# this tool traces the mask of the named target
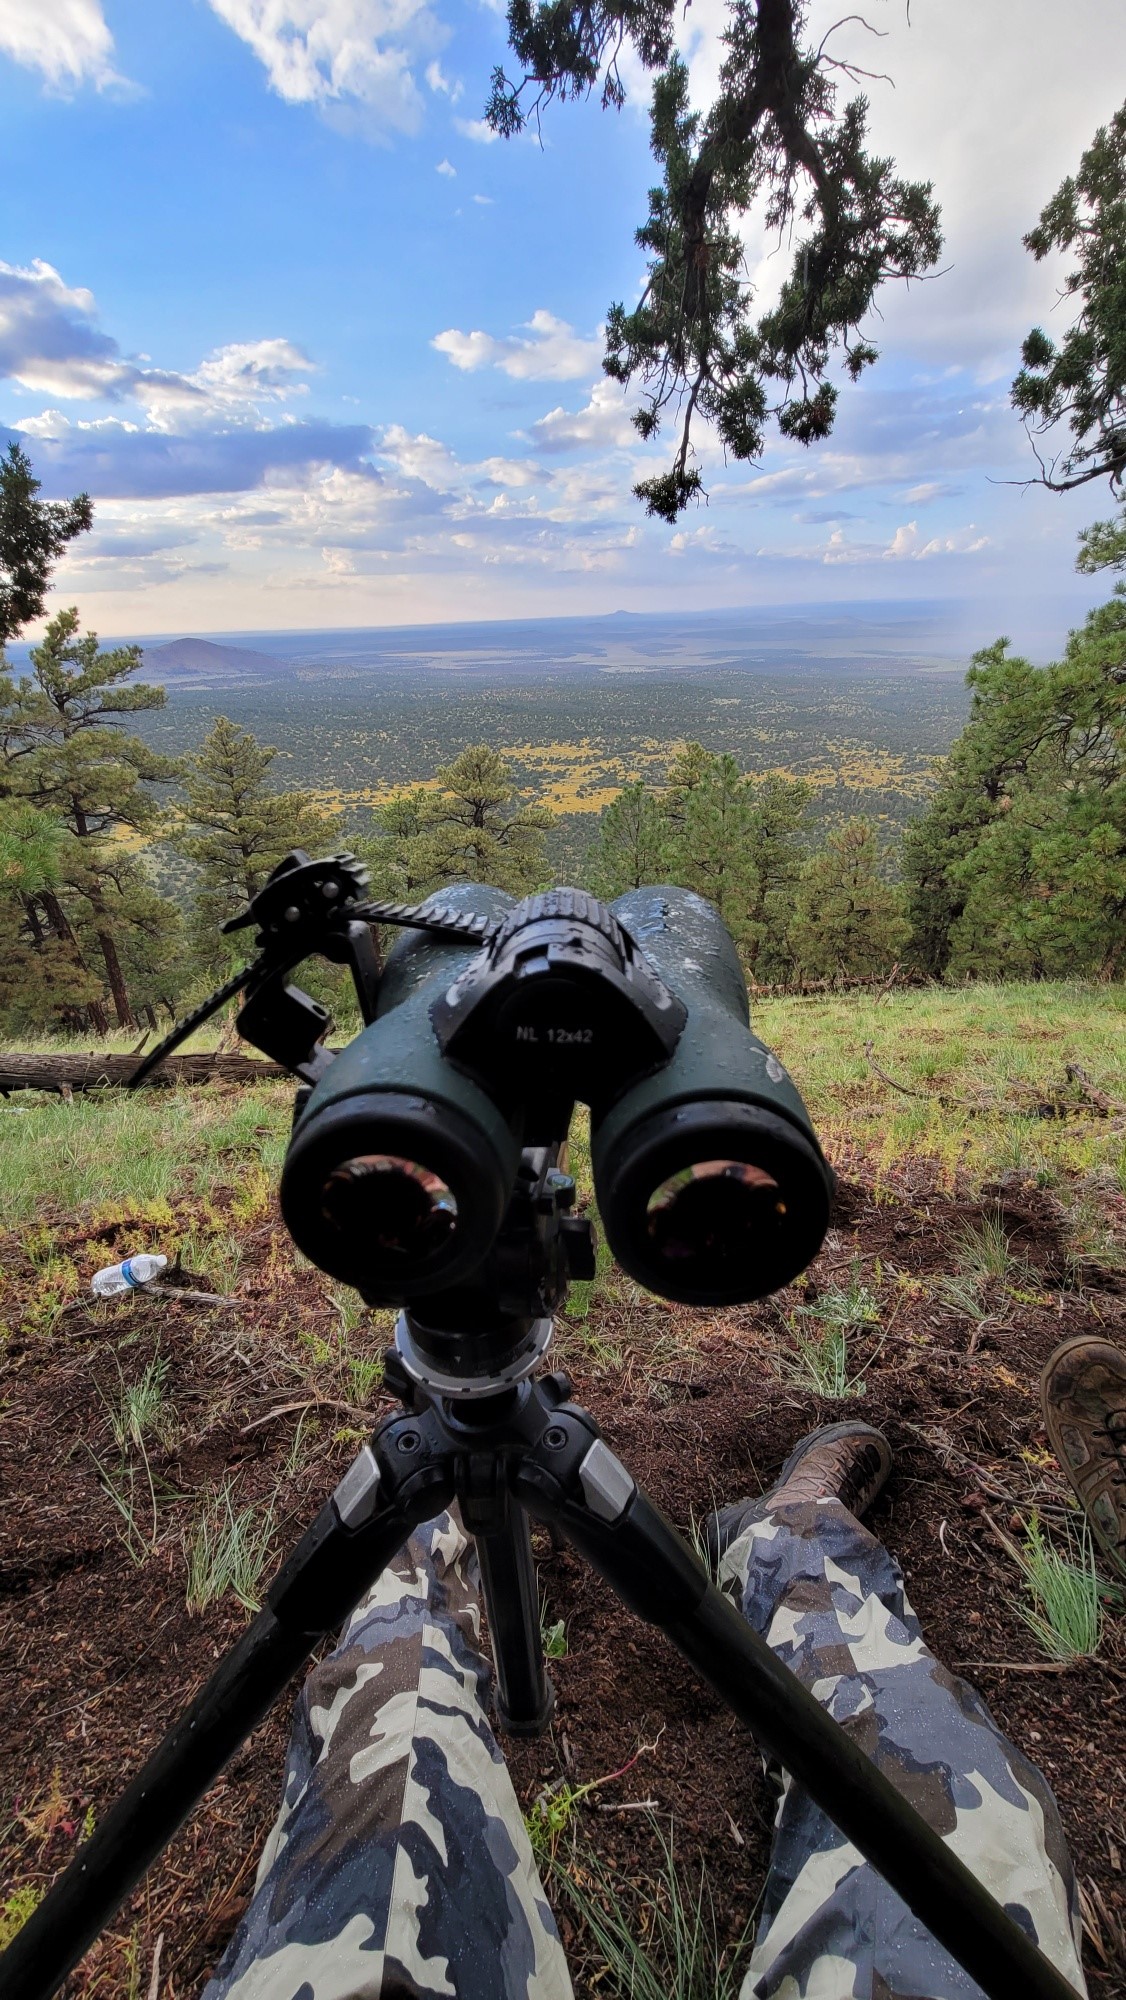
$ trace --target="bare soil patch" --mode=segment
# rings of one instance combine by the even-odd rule
[[[1126,1342],[1126,1300],[1113,1273],[1070,1263],[1054,1198],[1021,1183],[958,1198],[938,1192],[925,1165],[907,1163],[875,1193],[861,1171],[842,1188],[834,1228],[804,1290],[755,1307],[709,1317],[617,1295],[561,1329],[559,1357],[611,1443],[674,1521],[686,1528],[716,1504],[767,1488],[800,1435],[852,1411],[887,1429],[897,1469],[870,1522],[898,1557],[933,1650],[980,1686],[1000,1723],[1044,1768],[1055,1790],[1088,1905],[1087,1970],[1093,1994],[1126,1994],[1126,1649],[1122,1612],[1111,1605],[1100,1658],[1060,1670],[1047,1666],[1013,1607],[1021,1582],[990,1523],[1015,1534],[1034,1505],[1050,1526],[1067,1504],[1039,1419],[1037,1376],[1058,1340],[1088,1329]],[[376,1329],[343,1331],[325,1279],[295,1263],[270,1218],[243,1232],[236,1307],[213,1312],[145,1298],[40,1322],[43,1269],[14,1238],[0,1244],[7,1326],[0,1477],[7,1500],[0,1517],[0,1870],[6,1887],[46,1886],[246,1622],[230,1595],[199,1617],[186,1612],[184,1533],[225,1481],[238,1504],[274,1509],[277,1555],[292,1543],[355,1451],[365,1424],[342,1353],[379,1350]],[[543,1548],[541,1577],[551,1619],[564,1619],[568,1654],[553,1665],[559,1700],[551,1737],[507,1747],[523,1805],[562,1775],[577,1785],[631,1767],[590,1795],[576,1815],[584,1835],[641,1894],[657,1860],[641,1800],[674,1819],[678,1855],[690,1873],[704,1861],[731,1937],[746,1928],[762,1889],[774,1800],[752,1742],[657,1636],[631,1617],[569,1551]],[[259,1845],[275,1812],[288,1715],[283,1704],[247,1745],[71,1982],[72,1995],[146,1993],[157,1935],[164,1933],[160,1994],[174,2000],[197,1993],[247,1901]],[[165,1356],[175,1436],[147,1447],[158,1512],[154,1552],[134,1563],[98,1465],[117,1464],[107,1413],[155,1355]],[[858,1270],[880,1300],[880,1321],[854,1339],[849,1361],[865,1393],[829,1404],[779,1369],[793,1307]],[[945,1303],[937,1280],[951,1269],[952,1246],[975,1218],[1002,1218],[1020,1276],[973,1317]],[[55,1237],[88,1278],[127,1227],[53,1218]],[[591,1945],[556,1898],[580,1994],[606,1993]],[[150,1490],[133,1481],[143,1531]]]

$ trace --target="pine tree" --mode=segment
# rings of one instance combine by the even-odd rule
[[[977,655],[968,678],[974,692],[970,718],[940,770],[939,786],[925,813],[907,830],[905,868],[913,930],[913,953],[928,972],[953,976],[1031,977],[1088,974],[1114,978],[1126,967],[1126,594],[1119,585],[1111,602],[1097,608],[1070,638],[1063,660],[1043,669],[1010,655],[1005,640]]]
[[[304,791],[271,791],[267,779],[278,750],[259,743],[252,732],[220,716],[197,751],[182,761],[181,770],[186,799],[178,814],[170,838],[172,846],[196,866],[197,880],[192,909],[192,939],[198,961],[211,972],[227,969],[243,948],[223,940],[219,926],[254,897],[278,862],[294,847],[322,854],[339,845],[339,822]]]
[[[52,569],[70,541],[92,526],[93,508],[88,495],[82,494],[68,502],[42,502],[38,498],[41,483],[34,478],[29,460],[21,445],[12,441],[0,463],[0,657],[6,642],[42,613]]]
[[[619,893],[621,888],[665,881],[694,890],[717,906],[755,977],[770,979],[785,971],[789,962],[787,939],[793,888],[801,869],[811,792],[808,784],[773,773],[758,779],[741,772],[735,759],[692,742],[682,745],[669,764],[667,788],[655,793],[639,782],[625,788],[603,814],[592,876],[600,894]]]
[[[418,887],[430,890],[450,881],[486,882],[521,897],[543,883],[547,871],[545,834],[554,817],[547,808],[521,801],[511,771],[497,751],[486,744],[470,745],[437,773],[439,789],[425,792],[419,833],[411,849]]]
[[[874,827],[867,820],[855,819],[830,833],[823,847],[808,861],[800,882],[790,940],[797,963],[805,977],[872,976],[889,970],[910,935],[900,894],[882,878]]]
[[[164,689],[130,681],[142,658],[135,645],[102,653],[95,634],[80,635],[78,611],[70,608],[49,621],[43,641],[30,652],[32,674],[6,690],[0,727],[4,759],[0,782],[9,795],[32,803],[68,831],[64,892],[45,891],[40,899],[59,940],[77,943],[88,965],[93,952],[101,961],[119,1025],[132,1025],[133,1017],[121,956],[121,936],[135,922],[153,920],[155,892],[120,843],[121,833],[145,836],[155,831],[162,814],[149,786],[173,776],[177,767],[120,727],[116,718],[163,706]],[[101,1025],[96,1006],[92,1024]]]
[[[600,815],[598,844],[591,867],[591,886],[602,899],[610,901],[627,890],[660,883],[666,878],[665,851],[667,832],[658,795],[642,779],[626,785]]]
[[[101,984],[85,964],[78,941],[62,916],[59,898],[65,887],[65,856],[70,836],[59,821],[24,800],[11,797],[0,799],[0,1018],[8,1032],[43,1029],[61,1021],[75,1027],[88,1018],[91,1007],[100,1008]]]
[[[723,37],[725,53],[711,107],[692,109],[688,69],[675,51],[676,0],[632,0],[625,6],[598,0],[509,0],[508,36],[520,70],[514,82],[498,67],[485,117],[496,132],[509,137],[540,117],[549,100],[582,97],[600,85],[604,106],[625,100],[618,60],[626,43],[641,68],[655,73],[650,138],[662,175],[636,239],[648,258],[648,281],[634,309],[613,303],[607,313],[605,371],[623,384],[639,383],[643,400],[633,419],[641,438],[651,438],[670,415],[678,430],[670,469],[634,488],[651,513],[670,521],[703,489],[692,446],[693,423],[710,424],[726,455],[748,462],[760,457],[771,416],[783,435],[806,444],[830,434],[838,392],[830,376],[833,356],[853,381],[879,357],[863,327],[886,280],[916,276],[936,261],[942,244],[931,186],[898,179],[894,163],[866,151],[867,102],[858,94],[839,107],[835,79],[856,72],[833,58],[830,33],[806,43],[808,0],[729,0]],[[746,282],[746,246],[751,211],[779,240],[793,243],[793,262],[776,303],[756,313],[756,288]]]

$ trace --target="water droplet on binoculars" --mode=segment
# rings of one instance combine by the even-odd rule
[[[408,1262],[426,1259],[447,1242],[457,1225],[457,1201],[440,1176],[416,1161],[392,1155],[374,1154],[355,1157],[342,1163],[327,1177],[322,1192],[323,1215],[345,1236],[355,1233],[358,1243]]]
[[[690,1164],[667,1178],[648,1199],[646,1224],[647,1234],[662,1258],[677,1266],[703,1257],[725,1264],[745,1257],[754,1240],[786,1216],[786,1208],[776,1181],[767,1172],[745,1161],[711,1160]]]

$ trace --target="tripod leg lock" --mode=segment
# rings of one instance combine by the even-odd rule
[[[637,1489],[633,1479],[602,1439],[597,1439],[590,1447],[579,1467],[579,1479],[586,1504],[590,1512],[601,1520],[612,1523],[621,1517]]]
[[[332,1494],[332,1504],[343,1527],[350,1530],[360,1527],[370,1519],[375,1510],[379,1495],[380,1471],[372,1448],[370,1444],[365,1445]]]

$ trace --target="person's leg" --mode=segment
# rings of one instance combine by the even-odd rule
[[[418,1530],[399,1559],[354,1611],[335,1651],[312,1671],[297,1702],[280,1814],[261,1856],[253,1898],[202,2000],[408,2000],[453,1995],[459,2000],[570,2000],[571,1987],[557,1931],[537,1873],[512,1784],[485,1715],[490,1670],[481,1652],[474,1555],[460,1527],[448,1514]]]
[[[804,1441],[771,1495],[724,1511],[719,1518],[719,1581],[771,1646],[1082,1993],[1076,1887],[1053,1796],[1042,1774],[1000,1733],[981,1697],[929,1654],[895,1562],[838,1496],[843,1492],[859,1513],[882,1484],[891,1460],[885,1442],[861,1426],[841,1426]],[[760,1926],[742,2000],[885,2000],[885,1995],[964,2000],[981,1992],[805,1793],[786,1778],[779,1806]]]

